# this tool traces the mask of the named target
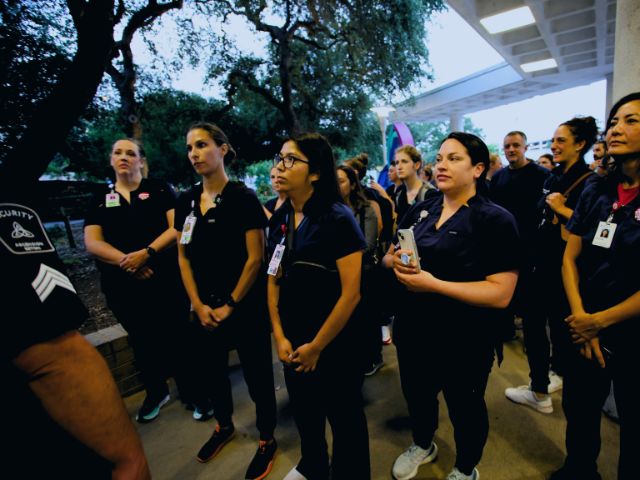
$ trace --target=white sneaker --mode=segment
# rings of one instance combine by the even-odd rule
[[[283,480],[307,480],[307,478],[298,471],[296,467],[294,467],[284,478]]]
[[[535,393],[531,390],[529,385],[523,385],[515,388],[511,387],[505,390],[505,396],[511,401],[528,406],[542,413],[549,414],[553,412],[553,408],[551,398],[548,394],[541,399],[537,398]]]
[[[457,469],[455,466],[452,471],[448,475],[445,480],[479,480],[480,477],[479,472],[475,467],[471,475],[466,475]]]
[[[393,477],[397,480],[407,480],[415,477],[417,474],[419,466],[433,461],[437,458],[438,449],[436,444],[433,441],[428,451],[414,444],[413,444],[404,452],[398,457],[394,463],[392,470]]]
[[[384,325],[381,327],[382,335],[382,342],[384,345],[388,345],[392,343],[391,332],[389,326]]]
[[[556,373],[550,369],[549,374],[549,378],[548,393],[550,394],[562,389],[563,385],[563,379]]]

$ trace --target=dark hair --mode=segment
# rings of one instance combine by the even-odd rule
[[[627,159],[627,155],[617,156],[611,155],[610,158],[613,158],[613,166],[609,167],[608,164],[607,157],[603,160],[607,161],[607,169],[609,173],[607,178],[612,184],[616,184],[620,182],[629,180],[622,172],[620,165],[623,161]],[[611,127],[611,123],[614,117],[622,106],[633,101],[640,101],[640,92],[633,92],[619,99],[613,106],[608,116],[605,128],[605,134]],[[606,145],[605,148],[607,150]]]
[[[229,166],[236,157],[236,153],[228,138],[221,128],[215,124],[209,122],[199,121],[194,123],[188,128],[187,133],[196,129],[201,129],[205,131],[215,143],[219,147],[226,143],[228,147],[228,150],[224,158],[225,165]]]
[[[549,153],[545,153],[540,155],[540,157],[542,157],[546,158],[553,164],[555,164],[553,157],[553,155]]]
[[[509,136],[518,135],[520,135],[523,139],[526,145],[527,139],[527,137],[525,133],[521,131],[509,131],[505,136],[505,138]]]
[[[574,142],[578,143],[584,141],[585,143],[579,155],[580,160],[584,160],[584,155],[590,150],[598,137],[598,130],[596,120],[590,116],[585,117],[575,117],[561,124],[568,127],[574,138]]]
[[[433,171],[431,165],[427,165],[423,167],[423,173],[428,179],[428,181],[431,181],[433,177]]]
[[[447,139],[454,139],[461,143],[465,148],[470,156],[472,165],[476,165],[480,163],[484,164],[484,169],[480,176],[476,181],[476,190],[478,193],[487,194],[488,190],[486,182],[486,175],[490,167],[490,153],[487,146],[480,138],[473,134],[465,132],[452,132],[440,143],[440,147]]]
[[[299,150],[306,156],[309,161],[309,172],[319,174],[319,179],[313,182],[314,192],[304,208],[307,213],[312,213],[311,208],[314,212],[323,213],[335,202],[343,203],[339,190],[337,179],[335,163],[332,147],[327,139],[323,136],[317,133],[311,132],[289,137],[285,142],[290,141],[294,142]]]
[[[605,134],[611,126],[611,123],[615,115],[620,108],[625,104],[634,101],[640,100],[640,92],[633,92],[623,97],[616,102],[611,109],[606,122],[605,127]]]
[[[600,144],[602,144],[606,153],[607,149],[606,141],[602,139],[601,140],[597,140],[594,144],[594,146]]]
[[[367,170],[369,162],[369,158],[368,154],[363,152],[355,156],[344,161],[344,163],[350,167],[355,170],[358,176],[359,180],[363,180],[366,175]]]
[[[344,172],[351,186],[353,187],[349,195],[349,202],[354,212],[358,211],[368,203],[368,200],[366,196],[359,180],[358,173],[351,166],[344,164],[337,167],[337,170],[340,170]]]

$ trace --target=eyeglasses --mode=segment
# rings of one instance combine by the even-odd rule
[[[276,166],[281,162],[283,163],[285,168],[289,169],[292,168],[295,162],[301,162],[309,165],[309,161],[302,159],[290,154],[283,156],[278,153],[274,156],[273,165]]]

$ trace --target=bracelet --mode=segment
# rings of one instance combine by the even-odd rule
[[[152,257],[157,254],[157,251],[152,247],[147,245],[146,250],[150,257]]]

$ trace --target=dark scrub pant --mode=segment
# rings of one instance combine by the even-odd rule
[[[526,294],[526,303],[528,307],[523,318],[523,332],[525,348],[530,369],[531,387],[533,391],[543,393],[548,391],[550,367],[560,375],[565,374],[571,340],[565,325],[564,319],[569,315],[570,311],[565,295],[559,265],[556,269],[546,268],[540,269],[523,280],[529,284]],[[551,344],[547,333],[548,324]]]
[[[628,480],[640,478],[639,468],[635,460],[637,453],[637,436],[640,431],[640,412],[636,395],[639,361],[630,342],[626,347],[617,349],[611,357],[605,356],[607,366],[604,370],[594,361],[589,361],[580,354],[577,348],[572,349],[563,385],[563,407],[567,421],[566,442],[567,456],[564,467],[577,478],[597,478],[597,460],[601,447],[600,427],[602,416],[602,408],[610,391],[611,380],[613,381],[615,401],[618,409],[620,428],[620,455],[618,469],[618,480]]]
[[[347,365],[339,362],[336,358],[350,358],[349,354],[339,355],[332,352],[331,358],[320,358],[316,371],[307,373],[298,373],[288,366],[284,368],[286,384],[293,410],[293,415],[301,440],[301,459],[296,469],[309,480],[354,480],[365,480],[370,478],[370,465],[368,432],[361,391],[363,379],[361,368],[357,368],[357,364]],[[327,419],[331,427],[333,435],[333,449],[330,469],[328,450],[325,435],[325,428]]]
[[[171,289],[172,284],[155,282],[151,280],[142,281],[135,288],[120,292],[107,294],[107,305],[128,333],[130,343],[134,352],[136,366],[140,372],[142,382],[149,398],[160,399],[168,393],[166,381],[170,376],[174,376],[182,393],[182,379],[185,368],[183,351],[185,347],[188,305],[180,287]]]
[[[249,394],[256,407],[256,425],[262,440],[272,439],[276,424],[276,406],[270,333],[265,319],[260,325],[252,318],[243,318],[243,312],[233,314],[212,331],[204,330],[199,324],[194,326],[194,351],[196,352],[193,366],[198,372],[197,376],[199,380],[197,406],[202,410],[207,410],[210,404],[213,408],[215,416],[221,426],[228,426],[232,424],[233,405],[232,390],[229,375],[228,355],[231,349],[236,348],[239,356]]]
[[[494,356],[494,346],[465,331],[459,334],[476,338],[477,344],[461,341],[460,337],[447,339],[432,331],[430,334],[412,334],[400,326],[395,341],[397,348],[402,390],[408,406],[414,443],[427,451],[434,437],[438,424],[438,393],[442,390],[448,409],[450,419],[454,428],[454,437],[456,445],[456,467],[465,474],[470,474],[479,462],[488,436],[489,422],[484,395]]]

